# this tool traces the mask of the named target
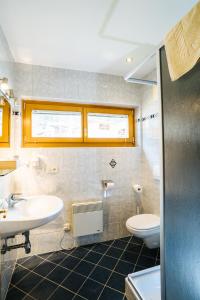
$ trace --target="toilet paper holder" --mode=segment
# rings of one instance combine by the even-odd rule
[[[132,186],[134,191],[138,194],[139,194],[143,192],[143,187],[141,185],[137,184],[133,184],[133,186]]]
[[[115,185],[113,180],[102,180],[103,192],[104,199],[105,198],[109,197],[108,196],[108,191],[110,191],[114,186]]]

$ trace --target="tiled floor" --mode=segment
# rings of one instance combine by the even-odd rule
[[[35,299],[42,300],[71,300],[69,299],[78,300],[84,299],[95,300],[121,300],[126,299],[124,295],[124,289],[125,277],[130,273],[160,264],[159,250],[155,249],[151,250],[145,247],[141,240],[131,237],[80,247],[73,250],[49,253],[18,260],[12,279],[6,300],[18,300],[22,299],[27,300]]]

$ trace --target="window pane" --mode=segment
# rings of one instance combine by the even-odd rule
[[[81,112],[60,111],[42,110],[32,110],[32,137],[44,137],[67,138],[78,138],[82,137],[82,119]]]
[[[93,113],[88,113],[88,138],[128,138],[129,136],[129,124],[128,115],[113,114]]]
[[[3,132],[3,127],[2,129],[3,125],[3,110],[4,109],[0,108],[0,136],[2,136]]]

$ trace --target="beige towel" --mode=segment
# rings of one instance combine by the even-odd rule
[[[191,70],[200,58],[200,1],[199,1],[188,14],[184,17],[181,20],[166,36],[164,41],[166,52],[169,70],[172,81],[176,80],[186,73]]]

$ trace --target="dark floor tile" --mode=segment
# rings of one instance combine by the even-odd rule
[[[114,272],[113,272],[106,285],[110,287],[123,293],[125,292],[125,276],[118,274]]]
[[[47,278],[52,281],[58,284],[59,284],[68,276],[71,271],[65,268],[63,268],[59,266],[57,266],[52,272],[48,274]]]
[[[97,244],[92,243],[94,244],[89,244],[81,246],[83,248],[89,250],[90,250]]]
[[[105,256],[103,256],[103,257],[98,264],[99,265],[107,268],[111,270],[114,268],[117,262],[117,259],[111,257]]]
[[[141,251],[142,245],[140,245],[133,243],[129,243],[126,249],[126,251],[135,252],[133,253],[138,253],[138,255]]]
[[[40,275],[45,277],[48,274],[56,267],[55,264],[52,263],[48,261],[45,261],[43,262],[38,266],[34,269],[34,273],[35,272]]]
[[[76,267],[76,268],[72,271],[77,272],[83,275],[88,276],[90,272],[94,269],[95,265],[86,261],[81,261]]]
[[[96,266],[92,273],[91,273],[89,277],[103,284],[105,284],[109,277],[111,273],[111,271],[104,268],[100,266]]]
[[[89,299],[96,300],[100,295],[100,300],[120,300],[125,299],[123,294],[124,292],[125,275],[156,265],[160,263],[158,249],[148,249],[143,245],[143,241],[134,237],[126,237],[117,240],[107,241],[101,243],[84,246],[74,249],[41,254],[36,256],[28,257],[18,260],[19,264],[17,264],[12,280],[16,287],[11,286],[8,293],[6,300],[33,300],[33,297],[38,300],[42,299],[53,299],[65,300],[69,299],[78,300]],[[40,276],[46,276],[46,280]],[[142,255],[139,256],[142,248]],[[137,266],[134,265],[137,261]],[[102,287],[106,284],[105,288]],[[33,270],[33,272],[28,271]]]
[[[30,295],[34,297],[35,299],[39,300],[43,300],[48,298],[54,291],[57,287],[57,285],[45,279],[39,283],[30,293]]]
[[[54,293],[50,296],[49,300],[69,300],[74,299],[72,298],[76,295],[75,294],[61,287],[58,287]]]
[[[57,251],[53,253],[47,258],[47,259],[53,263],[56,264],[60,264],[64,259],[68,257],[68,254],[61,251]]]
[[[155,258],[157,257],[158,249],[150,249],[146,247],[143,247],[142,250],[141,255],[142,255]]]
[[[87,279],[85,283],[83,285],[78,293],[80,295],[84,297],[89,300],[99,299],[98,298],[103,288],[103,285],[92,280],[88,279]]]
[[[102,255],[98,253],[94,252],[89,252],[84,258],[84,260],[86,260],[95,264],[99,262],[99,261],[102,257]]]
[[[141,245],[143,244],[143,240],[134,236],[132,236],[130,240],[130,243],[133,243]]]
[[[84,300],[86,299],[78,295],[76,295],[74,299],[73,297],[73,300]],[[67,299],[66,298],[66,300],[67,300]]]
[[[26,294],[14,287],[10,288],[7,294],[6,300],[22,300],[25,296]]]
[[[76,293],[80,288],[84,281],[85,281],[86,277],[83,276],[73,272],[62,282],[62,286],[65,287],[73,292],[75,292]]]
[[[42,262],[45,261],[40,257],[35,255],[33,256],[29,259],[27,260],[23,263],[23,267],[28,268],[26,269],[32,270],[36,267]]]
[[[113,242],[113,240],[111,240],[107,241],[101,242],[102,245],[106,245],[111,246]]]
[[[34,298],[29,295],[26,295],[26,297],[22,299],[25,300],[36,300]],[[14,299],[13,298],[13,300],[14,300]]]
[[[48,257],[49,257],[55,252],[50,252],[46,253],[38,254],[38,256],[44,259],[48,259]]]
[[[124,297],[122,293],[119,292],[109,288],[110,287],[105,287],[99,299],[100,300],[123,300],[123,296]]]
[[[77,257],[78,258],[82,258],[87,254],[89,250],[82,247],[78,247],[80,248],[76,248],[71,254],[73,256]]]
[[[121,255],[123,251],[122,249],[118,249],[111,246],[106,253],[106,255],[111,256],[118,259]]]
[[[158,249],[150,249],[146,247],[143,247],[142,250],[141,255],[143,255],[155,258],[157,257]]]
[[[25,293],[29,293],[42,279],[42,277],[38,276],[38,275],[31,272],[29,272],[29,274],[20,281],[17,285],[17,287],[21,289],[21,290],[27,292]]]
[[[16,285],[21,279],[29,273],[29,271],[21,266],[19,265],[18,267],[18,264],[15,268],[11,281],[11,285],[12,284]]]
[[[120,260],[117,264],[115,268],[115,271],[125,275],[127,275],[133,272],[135,265],[131,263]]]
[[[92,251],[99,252],[97,253],[103,254],[108,250],[109,246],[107,245],[106,245],[99,243],[100,244],[96,244],[92,249]]]
[[[139,254],[133,253],[134,252],[125,251],[120,258],[121,259],[131,263],[134,263],[135,264],[138,258]]]
[[[24,298],[22,299],[24,300],[36,300],[34,298],[28,295]],[[13,300],[14,300],[14,299],[13,298]]]
[[[134,273],[145,269],[145,267],[137,265],[136,265],[134,269]]]
[[[140,256],[137,262],[138,265],[146,267],[146,268],[155,266],[155,259],[153,259],[149,257],[144,256]]]
[[[120,249],[125,250],[125,249],[127,246],[128,242],[123,240],[115,240],[112,245],[114,247],[116,247]]]
[[[129,242],[131,240],[132,236],[126,236],[128,237],[124,237],[117,240],[119,240]]]
[[[67,258],[63,260],[60,264],[60,265],[69,269],[70,270],[72,270],[80,261],[81,260],[72,256],[67,256]]]
[[[26,257],[24,257],[17,260],[17,264],[19,264],[23,265],[25,261],[26,261],[32,257],[30,256]]]

